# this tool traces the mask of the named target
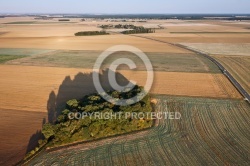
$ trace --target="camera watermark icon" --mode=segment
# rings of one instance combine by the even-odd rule
[[[107,101],[110,102],[115,105],[125,106],[133,104],[143,99],[147,94],[150,90],[152,86],[154,77],[154,74],[152,65],[149,59],[145,53],[139,49],[135,47],[127,45],[117,45],[112,47],[111,47],[106,50],[100,54],[100,55],[96,61],[93,68],[93,80],[95,88],[100,95]],[[129,99],[125,99],[115,98],[107,94],[105,90],[103,88],[100,81],[100,76],[99,74],[101,70],[102,64],[103,64],[105,59],[106,59],[111,55],[117,52],[130,52],[134,54],[140,58],[144,64],[146,68],[147,74],[147,78],[146,83],[144,86],[144,91],[143,91],[139,93],[135,96]],[[115,74],[117,69],[119,65],[123,65],[123,64],[127,65],[130,69],[134,69],[136,68],[136,64],[131,59],[127,58],[119,58],[112,63],[109,68],[108,75],[108,80],[112,88],[117,91],[122,92],[128,92],[133,89],[136,84],[136,82],[132,80],[128,80],[131,81],[125,86],[118,85]]]

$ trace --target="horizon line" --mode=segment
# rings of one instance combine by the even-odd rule
[[[23,12],[19,13],[15,12],[0,12],[0,14],[4,14],[6,15],[10,14],[23,15],[28,15],[39,14],[56,15],[56,14],[59,15],[59,14],[62,15],[186,15],[190,14],[197,15],[201,14],[206,15],[250,15],[250,13],[218,13],[71,13],[67,12],[63,13],[56,13],[44,12],[46,13],[40,12],[36,12],[38,13],[32,12],[25,13]]]

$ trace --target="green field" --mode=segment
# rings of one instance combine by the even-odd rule
[[[54,50],[33,49],[25,49],[19,48],[21,49],[4,48],[0,48],[0,64],[8,63],[12,64],[16,62],[14,61],[24,60],[22,59],[28,58],[32,56],[43,54],[49,53],[50,52]]]
[[[250,124],[249,120],[250,116],[250,107],[248,103],[238,100],[224,100],[208,99],[162,96],[158,96],[157,110],[161,112],[180,112],[182,116],[180,120],[175,120],[165,119],[159,120],[158,125],[148,130],[142,134],[138,133],[131,135],[106,139],[106,141],[97,141],[93,143],[89,143],[81,144],[76,147],[68,147],[67,149],[48,152],[49,151],[43,151],[28,164],[33,165],[230,165],[248,165],[250,161],[250,143],[248,138],[250,137]]]
[[[89,36],[104,35],[108,35],[110,34],[104,31],[83,31],[75,33],[75,36]]]
[[[23,58],[28,56],[22,55],[4,55],[0,54],[0,64],[2,64],[12,60]]]
[[[6,24],[33,24],[37,22],[33,21],[19,21],[17,22],[13,22],[3,23]]]
[[[220,73],[219,69],[210,61],[204,57],[198,55],[190,54],[161,53],[146,53],[152,63],[153,67],[155,71],[181,72],[188,72],[211,73]],[[23,65],[46,66],[60,67],[75,68],[92,68],[97,58],[102,52],[98,51],[60,51],[58,50],[45,55],[38,56],[34,56],[13,62],[13,63]],[[119,58],[123,58],[125,57],[130,59],[135,62],[137,66],[137,70],[145,70],[145,67],[142,61],[135,55],[131,53],[125,52],[117,52],[106,59],[103,65],[103,68],[107,68],[110,64],[110,63]],[[117,69],[123,69],[125,70],[129,68],[126,66],[121,66]]]
[[[33,49],[17,48],[0,48],[0,54],[7,55],[22,55],[31,56],[41,54],[47,53],[52,51],[54,50],[42,49]]]

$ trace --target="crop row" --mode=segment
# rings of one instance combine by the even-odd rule
[[[246,165],[250,162],[249,158],[250,154],[249,131],[250,122],[247,120],[250,118],[249,105],[243,101],[237,100],[225,100],[209,99],[189,98],[162,96],[158,98],[158,102],[157,106],[159,112],[180,112],[182,116],[180,120],[174,119],[160,119],[158,125],[152,128],[145,135],[132,135],[123,139],[115,139],[111,142],[94,147],[83,145],[76,148],[67,149],[59,151],[49,152],[34,159],[30,165],[50,165],[54,164],[67,165],[208,165],[212,164],[218,165],[237,164]]]

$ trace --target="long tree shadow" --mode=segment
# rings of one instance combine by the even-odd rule
[[[47,102],[47,115],[48,123],[54,124],[57,118],[61,113],[64,109],[67,101],[73,99],[80,99],[87,95],[97,92],[94,85],[93,80],[93,76],[92,78],[93,73],[79,73],[73,78],[75,79],[71,79],[70,76],[66,76],[59,88],[57,95],[55,91],[51,91],[49,95],[49,98]],[[100,82],[104,90],[113,90],[108,80],[108,72],[114,72],[108,69],[107,69],[105,70],[104,70],[99,74]],[[30,140],[27,148],[27,152],[29,152],[33,149],[38,145],[38,140],[43,138],[41,131],[38,131],[30,137]],[[121,86],[124,86],[130,83],[121,73],[118,72],[114,73],[115,74],[117,83]],[[43,119],[43,124],[45,124],[47,120]]]
[[[51,92],[49,96],[47,109],[48,107],[48,117],[49,123],[54,123],[63,110],[67,101],[73,99],[80,99],[89,94],[97,92],[94,85],[93,80],[92,73],[79,73],[73,78],[75,79],[71,79],[70,76],[66,76],[59,88],[57,95],[56,95],[54,91]],[[99,74],[101,84],[104,90],[112,90],[112,88],[108,80],[108,72],[114,72],[108,69],[107,69],[102,71],[103,72]],[[115,74],[117,83],[122,86],[126,85],[130,82],[123,75],[117,72],[113,74]]]
[[[27,153],[34,149],[34,148],[38,146],[38,140],[43,139],[44,139],[43,135],[41,131],[42,130],[37,130],[36,133],[35,133],[30,137],[29,142],[27,147],[26,152]],[[46,119],[44,117],[42,121],[42,126],[46,123]]]

